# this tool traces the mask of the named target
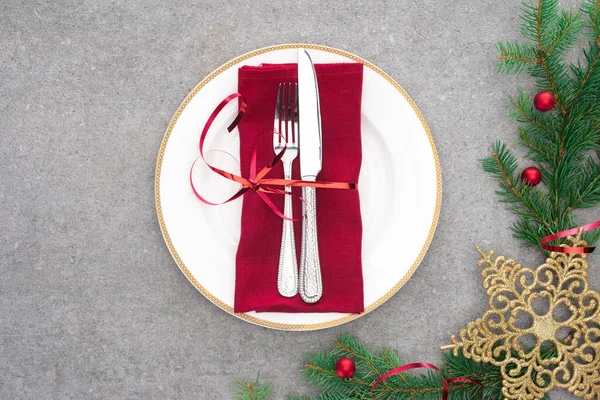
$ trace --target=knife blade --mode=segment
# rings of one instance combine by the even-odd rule
[[[300,155],[300,172],[303,180],[315,181],[322,168],[322,142],[321,121],[318,84],[314,65],[308,52],[304,49],[298,49],[298,81],[299,103],[299,133]],[[316,189],[312,187],[303,187],[302,191],[303,197],[303,206],[301,260],[299,283],[299,291],[303,300],[308,303],[315,303],[322,297],[322,282],[319,255],[316,212]]]
[[[299,102],[299,118],[301,134],[299,138],[302,149],[300,156],[300,164],[302,179],[307,180],[315,180],[322,167],[322,141],[320,108],[318,87],[315,69],[309,54],[305,49],[298,49],[298,80]]]

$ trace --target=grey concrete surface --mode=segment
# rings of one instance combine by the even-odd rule
[[[263,379],[273,382],[276,399],[288,393],[312,393],[298,373],[304,353],[328,349],[339,332],[350,331],[372,347],[397,347],[406,362],[442,362],[439,347],[486,308],[486,297],[481,287],[475,245],[537,265],[541,260],[540,251],[522,248],[507,229],[513,216],[496,201],[495,185],[480,168],[477,159],[488,155],[493,141],[500,138],[512,145],[516,140],[516,126],[501,108],[517,87],[532,88],[532,80],[496,75],[494,42],[519,38],[519,0],[329,1],[141,1],[32,1],[2,0],[0,10],[0,399],[229,399],[234,377],[253,377],[260,370]],[[341,327],[306,333],[276,331],[251,325],[223,312],[198,293],[178,269],[165,246],[156,219],[153,188],[156,157],[164,131],[182,99],[208,72],[235,56],[262,46],[290,42],[312,42],[341,48],[368,59],[393,76],[419,105],[434,135],[443,171],[443,204],[437,232],[430,249],[417,272],[397,295],[371,314]],[[597,268],[592,268],[592,285],[600,287]],[[567,393],[553,392],[553,398],[571,398]],[[562,5],[575,8],[579,2],[571,1]]]

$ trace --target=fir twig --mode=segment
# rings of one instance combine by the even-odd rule
[[[234,394],[233,398],[240,400],[266,400],[270,398],[272,390],[272,386],[271,383],[259,383],[260,373],[258,373],[257,378],[253,381],[248,380],[244,381],[236,380],[236,386],[237,386],[234,390]]]

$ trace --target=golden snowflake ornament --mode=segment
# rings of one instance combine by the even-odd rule
[[[600,398],[600,295],[589,288],[587,277],[588,263],[584,254],[551,253],[544,263],[535,269],[523,267],[514,260],[503,257],[492,259],[494,252],[486,253],[477,248],[482,257],[477,264],[482,266],[483,285],[489,297],[489,308],[482,317],[470,323],[460,331],[459,338],[451,337],[452,345],[444,346],[441,350],[452,350],[455,356],[462,350],[464,356],[478,362],[487,362],[499,367],[503,380],[502,395],[508,399],[542,399],[544,395],[555,387],[565,388],[578,397],[586,399]],[[586,245],[579,236],[567,238],[577,247]]]

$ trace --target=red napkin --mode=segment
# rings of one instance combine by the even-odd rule
[[[334,189],[317,189],[317,209],[318,235],[324,295],[314,304],[304,303],[299,295],[289,299],[280,295],[277,288],[278,265],[283,221],[253,191],[243,195],[241,235],[236,257],[235,312],[334,312],[357,313],[364,311],[361,253],[362,225],[358,190]],[[315,65],[319,89],[322,123],[323,157],[322,170],[317,179],[327,181],[358,182],[362,156],[361,135],[361,108],[363,65],[356,63],[320,64]],[[238,91],[245,97],[248,107],[239,127],[242,176],[248,176],[252,148],[258,139],[257,169],[263,168],[274,156],[272,145],[273,120],[278,86],[280,82],[297,82],[297,64],[242,66],[238,73]],[[302,221],[294,222],[298,262],[300,262],[301,230]],[[299,155],[293,164],[293,179],[300,179]],[[283,177],[283,169],[280,163],[267,177]],[[283,196],[269,195],[279,209],[283,211]],[[294,200],[294,217],[301,216],[301,200]],[[300,188],[294,188],[294,193],[300,195]]]

